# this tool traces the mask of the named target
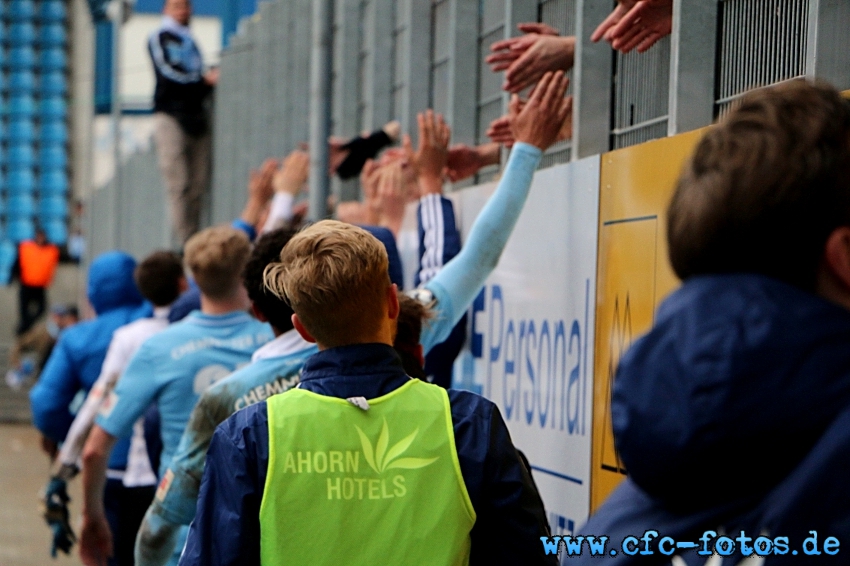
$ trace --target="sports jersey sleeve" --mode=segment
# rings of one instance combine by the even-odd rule
[[[155,398],[159,388],[159,383],[156,378],[157,374],[156,358],[144,343],[130,361],[125,371],[120,377],[116,386],[101,404],[96,423],[108,433],[119,438],[129,437],[132,433],[135,421],[142,416]]]
[[[30,397],[33,423],[45,436],[56,442],[63,441],[73,420],[69,406],[74,397],[82,386],[75,363],[71,358],[67,341],[67,335],[62,335],[55,346],[41,375],[38,382],[30,392]]]
[[[461,237],[456,225],[453,205],[451,201],[439,194],[429,194],[421,197],[417,213],[419,237],[419,268],[416,275],[415,286],[427,283],[442,269],[444,265],[458,254],[461,248]]]
[[[129,352],[125,346],[122,334],[118,331],[111,341],[98,378],[89,393],[84,403],[76,415],[57,459],[60,465],[72,467],[76,465],[80,457],[88,435],[93,425],[104,398],[111,392],[119,378],[122,370],[127,365]]]
[[[276,192],[272,198],[267,219],[259,233],[264,234],[269,232],[291,220],[293,216],[294,195],[284,192]]]
[[[501,254],[525,204],[534,174],[542,154],[541,150],[529,144],[520,142],[514,145],[502,178],[492,196],[474,222],[467,241],[458,255],[453,259],[432,279],[424,287],[433,294],[435,300],[433,321],[423,327],[421,343],[426,353],[435,345],[443,342],[460,319],[498,263]]]
[[[207,452],[215,429],[230,413],[216,398],[207,392],[203,395],[194,409],[168,471],[168,488],[159,491],[152,504],[153,510],[167,521],[179,525],[188,525],[195,516],[196,505]],[[214,413],[219,413],[218,419]]]
[[[268,426],[265,402],[238,412],[217,428],[211,441],[200,489],[196,516],[191,525],[185,547],[179,563],[180,566],[234,566],[246,564],[260,564],[260,534],[259,515],[264,485],[260,483],[259,467],[265,472],[267,466]],[[262,456],[261,451],[265,451],[265,462]]]
[[[182,44],[182,39],[169,31],[165,30],[152,34],[149,40],[149,50],[154,65],[159,73],[168,80],[182,84],[202,83],[203,78],[200,72],[188,70],[179,55],[183,53]]]

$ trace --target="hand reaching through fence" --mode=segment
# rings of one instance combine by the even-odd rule
[[[486,143],[473,147],[462,144],[457,144],[449,148],[445,173],[451,182],[457,182],[475,175],[480,169],[489,165],[495,165],[500,163],[500,143]]]
[[[558,70],[567,71],[571,69],[574,63],[575,47],[575,36],[559,37],[556,30],[544,24],[526,23],[518,26],[521,31],[526,31],[525,35],[496,42],[491,45],[492,54],[487,57],[486,61],[494,72],[505,70],[505,80],[502,87],[506,92],[517,93],[537,82],[545,72]]]
[[[672,0],[619,0],[616,8],[600,25],[591,36],[591,40],[595,42],[603,39],[611,44],[614,49],[627,53],[636,48],[638,52],[642,53],[646,51],[662,38],[671,33],[672,29]]]
[[[571,114],[572,106],[572,98],[564,98],[569,82],[563,71],[547,72],[536,85],[528,100],[523,105],[517,93],[512,96],[509,115],[511,130],[516,141],[530,144],[544,151],[556,141],[565,123]]]
[[[514,135],[511,126],[511,118],[509,114],[496,119],[490,125],[486,133],[489,138],[496,144],[502,144],[509,148],[515,143]],[[567,97],[569,107],[568,114],[561,126],[556,141],[564,141],[572,138],[572,109],[573,97]],[[524,107],[525,102],[518,98],[517,105],[520,110]]]

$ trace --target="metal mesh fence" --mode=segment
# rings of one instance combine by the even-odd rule
[[[507,19],[513,8],[533,19],[535,5],[538,20],[557,28],[563,36],[575,34],[582,7],[576,0],[527,0],[532,6],[509,0],[335,0],[333,87],[333,134],[348,137],[379,126],[389,119],[400,119],[406,131],[415,130],[415,113],[430,107],[452,119],[456,141],[485,143],[488,124],[504,112],[506,97],[500,88],[504,75],[491,73],[484,60],[491,43],[516,32],[505,27],[518,23]],[[216,103],[212,219],[219,222],[232,219],[244,202],[247,173],[269,155],[281,156],[308,138],[311,0],[276,0],[266,4],[239,31],[221,57],[222,76]],[[805,75],[811,52],[812,3],[808,0],[717,0],[717,41],[699,56],[715,61],[714,114],[722,112],[747,89]],[[668,36],[644,54],[613,54],[610,113],[601,135],[609,135],[611,148],[620,148],[666,136],[671,88],[671,40]],[[572,142],[558,143],[542,159],[541,168],[571,160]],[[356,181],[352,182],[345,194],[357,196]],[[488,170],[478,180],[490,179],[492,171]]]
[[[576,13],[575,0],[539,0],[538,11],[538,21],[545,23],[555,28],[563,36],[570,36],[575,34],[576,22]],[[571,141],[567,140],[556,144],[548,150],[541,160],[540,169],[551,166],[571,161],[572,147]],[[572,94],[573,88],[571,83],[568,91],[568,95]]]
[[[716,114],[721,115],[728,110],[733,102],[750,89],[800,77],[806,75],[807,43],[809,24],[810,0],[725,0],[720,3],[720,27],[718,44]]]
[[[666,136],[667,128],[670,75],[670,38],[666,37],[643,54],[633,51],[627,54],[617,53],[615,59],[613,123],[611,145],[612,149],[625,147]]]

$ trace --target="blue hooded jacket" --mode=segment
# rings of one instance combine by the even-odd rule
[[[821,545],[828,535],[850,542],[850,495],[845,478],[850,461],[850,311],[810,293],[766,277],[738,274],[695,277],[670,296],[658,310],[655,327],[625,354],[616,373],[612,404],[612,417],[617,450],[630,476],[580,531],[584,534],[608,535],[615,546],[628,535],[641,536],[648,528],[681,539],[697,540],[704,530],[746,531],[748,536],[787,536],[794,554],[768,556],[765,565],[797,563],[808,558],[796,555],[811,530],[818,530]],[[625,556],[604,560],[605,564],[668,564],[670,557]],[[708,556],[682,554],[688,564],[704,564]],[[589,555],[570,560],[589,563]]]
[[[92,262],[89,270],[87,296],[98,317],[74,325],[62,333],[45,366],[38,382],[30,392],[30,399],[34,425],[47,437],[57,442],[63,441],[74,418],[68,407],[79,390],[87,392],[98,378],[113,332],[120,327],[140,318],[151,315],[151,308],[138,291],[132,276],[137,263],[131,256],[123,252],[114,251],[102,254]],[[119,447],[113,451],[110,467],[121,469],[126,463],[126,450]]]

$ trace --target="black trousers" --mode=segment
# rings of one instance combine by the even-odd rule
[[[104,501],[107,518],[113,537],[113,558],[109,560],[109,566],[134,566],[134,548],[136,536],[145,514],[154,497],[156,486],[128,488],[124,486],[120,479],[108,479],[104,496]]]
[[[44,313],[46,309],[46,293],[44,287],[34,287],[21,284],[19,292],[19,325],[16,334],[21,335],[27,332]]]

